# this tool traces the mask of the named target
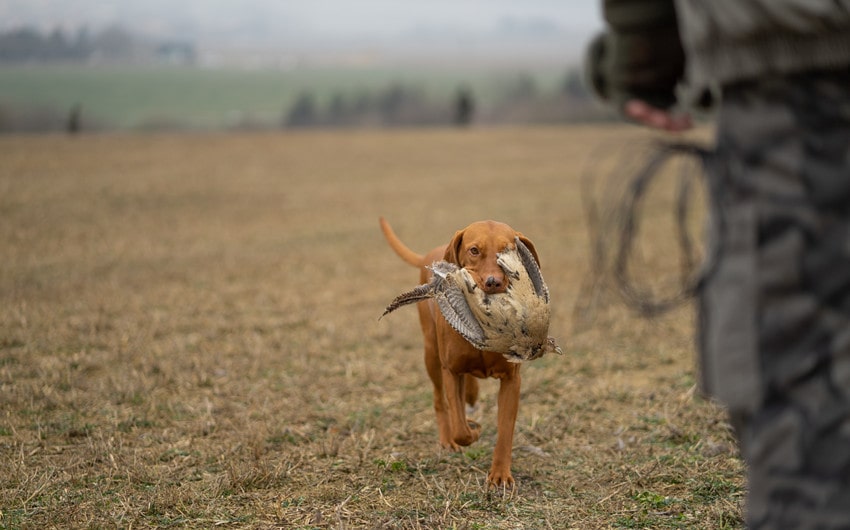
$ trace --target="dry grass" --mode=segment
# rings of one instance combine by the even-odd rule
[[[601,309],[594,327],[576,335],[570,316],[588,260],[577,180],[589,152],[598,144],[627,145],[639,134],[630,128],[576,128],[183,136],[3,137],[0,149],[0,528],[611,528],[740,528],[743,472],[721,410],[695,396],[691,314],[686,310],[652,322],[635,319],[617,305]],[[439,451],[415,312],[403,310],[377,321],[386,303],[416,283],[417,273],[398,259],[383,241],[376,222],[384,214],[408,244],[421,252],[448,240],[455,230],[481,217],[504,220],[534,239],[553,298],[553,329],[566,354],[524,366],[522,401],[516,431],[513,471],[520,485],[514,494],[489,493],[482,487],[495,439],[495,382],[484,382],[477,418],[484,425],[483,438],[460,455]],[[674,247],[661,239],[662,254]]]

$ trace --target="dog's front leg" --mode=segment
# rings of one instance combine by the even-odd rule
[[[519,370],[519,365],[512,365],[513,371],[501,378],[498,396],[498,411],[497,415],[498,423],[497,439],[490,471],[487,478],[488,485],[500,488],[513,489],[515,485],[511,472],[512,452],[513,437],[518,410],[521,380]]]
[[[466,418],[465,403],[465,383],[463,374],[456,374],[443,367],[443,382],[447,399],[449,418],[453,441],[460,446],[468,446],[478,440],[480,433],[480,426],[476,423]]]

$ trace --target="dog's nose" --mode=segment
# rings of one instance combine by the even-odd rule
[[[503,286],[503,280],[500,279],[493,276],[488,276],[485,282],[485,287],[487,292],[492,293],[497,292],[501,290]]]

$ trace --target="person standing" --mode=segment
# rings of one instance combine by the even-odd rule
[[[752,529],[850,528],[850,67],[850,0],[603,0],[606,32],[591,43],[587,58],[587,78],[594,91],[632,121],[672,133],[692,127],[688,107],[714,100],[717,108],[715,149],[707,169],[717,191],[711,215],[719,219],[718,262],[697,291],[701,389],[727,407],[747,469],[746,523]]]
[[[465,87],[462,87],[458,89],[455,99],[454,112],[454,121],[457,126],[462,127],[466,127],[471,124],[475,109],[473,94],[469,88]]]

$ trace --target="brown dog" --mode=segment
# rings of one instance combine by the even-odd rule
[[[501,354],[476,349],[448,324],[432,299],[417,304],[423,336],[426,368],[434,388],[434,404],[441,446],[456,451],[477,441],[481,426],[466,418],[464,402],[474,406],[478,396],[478,378],[492,377],[500,380],[498,399],[498,429],[492,464],[487,479],[488,485],[512,489],[515,483],[511,473],[512,443],[520,393],[520,364],[508,362]],[[497,253],[515,246],[514,238],[519,237],[540,263],[532,242],[506,224],[493,221],[476,222],[457,232],[448,245],[436,248],[423,256],[416,253],[399,240],[385,219],[380,218],[381,230],[392,248],[405,262],[420,268],[420,283],[427,283],[432,273],[427,267],[436,261],[445,260],[468,270],[482,290],[489,294],[506,292],[509,280],[497,263]]]

